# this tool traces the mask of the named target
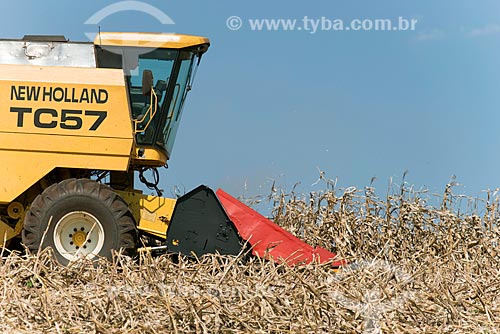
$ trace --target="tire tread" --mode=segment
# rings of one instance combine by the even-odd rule
[[[25,216],[22,238],[24,244],[30,252],[36,253],[40,249],[42,238],[44,231],[42,219],[46,210],[56,202],[69,196],[77,195],[90,197],[104,203],[112,214],[116,223],[119,237],[119,249],[124,255],[135,256],[136,252],[138,235],[135,220],[126,202],[111,188],[105,185],[89,179],[68,179],[55,184],[51,185],[36,197]]]

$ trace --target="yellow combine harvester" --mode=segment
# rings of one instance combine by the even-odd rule
[[[199,255],[207,253],[237,254],[246,240],[254,247],[254,254],[268,257],[271,243],[276,257],[297,254],[294,261],[310,261],[320,255],[326,260],[334,255],[320,249],[311,249],[223,192],[217,194],[203,185],[176,200],[160,197],[156,167],[165,166],[170,157],[186,96],[191,87],[193,73],[210,44],[207,38],[174,34],[138,33],[100,33],[93,43],[70,42],[61,36],[26,36],[21,40],[0,40],[0,95],[2,120],[0,127],[0,243],[4,246],[21,241],[32,253],[46,247],[52,247],[57,260],[64,264],[81,257],[93,258],[99,256],[110,258],[115,249],[134,256],[139,246],[154,246],[156,250]],[[134,187],[134,173],[139,172],[139,179],[149,187],[157,190],[158,196],[144,195]],[[148,182],[142,173],[148,169],[154,170],[155,182]],[[278,243],[285,247],[281,252]]]

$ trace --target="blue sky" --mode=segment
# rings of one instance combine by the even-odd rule
[[[174,186],[189,190],[202,183],[223,188],[235,195],[267,194],[273,180],[287,189],[299,181],[303,192],[314,190],[319,168],[331,178],[337,177],[341,186],[364,187],[376,176],[375,187],[384,192],[391,177],[398,181],[405,170],[409,171],[406,182],[440,193],[453,174],[463,186],[457,190],[475,197],[484,189],[500,187],[499,153],[500,147],[500,1],[431,0],[409,1],[394,0],[312,1],[225,1],[194,0],[189,1],[144,1],[164,11],[176,25],[163,25],[147,14],[136,12],[121,12],[108,17],[101,22],[102,31],[160,31],[204,35],[211,39],[212,45],[202,62],[194,87],[188,98],[169,169],[162,171],[162,187],[168,191]],[[99,9],[118,1],[19,1],[2,3],[2,38],[19,38],[26,34],[63,34],[73,40],[86,40],[85,32],[98,31],[96,26],[83,23]],[[314,34],[306,31],[252,31],[248,26],[248,19],[280,18],[301,20],[304,16],[345,20],[407,17],[419,19],[415,31],[319,31]],[[225,26],[227,18],[234,15],[241,17],[244,24],[240,30],[232,31]]]

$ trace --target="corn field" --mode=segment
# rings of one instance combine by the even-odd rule
[[[213,255],[194,260],[164,256],[153,258],[145,253],[136,260],[117,255],[113,262],[100,261],[97,265],[83,261],[62,268],[53,261],[49,249],[32,256],[4,251],[0,266],[0,282],[2,286],[0,331],[6,333],[302,333],[500,333],[500,309],[499,202],[494,191],[485,192],[484,199],[472,199],[454,194],[453,182],[438,196],[415,190],[403,182],[403,186],[391,186],[380,199],[373,187],[338,189],[333,181],[324,180],[324,191],[304,195],[273,189],[268,199],[273,206],[272,217],[275,222],[310,244],[320,246],[335,252],[350,263],[337,271],[327,264],[291,267],[250,257],[246,254],[236,257]]]

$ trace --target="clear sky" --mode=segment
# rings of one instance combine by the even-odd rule
[[[135,11],[118,12],[100,21],[101,31],[160,31],[204,35],[212,40],[211,48],[203,59],[193,90],[189,95],[168,171],[162,170],[162,187],[168,191],[173,185],[189,190],[202,183],[214,187],[222,187],[235,195],[267,194],[272,180],[288,189],[296,182],[301,182],[301,191],[314,190],[319,168],[332,178],[338,177],[340,186],[364,187],[376,176],[375,187],[384,192],[391,177],[398,181],[405,170],[409,172],[406,181],[418,188],[425,187],[440,193],[453,174],[463,186],[459,191],[472,196],[480,195],[482,189],[500,187],[500,15],[500,0],[426,0],[412,1],[390,0],[313,1],[257,0],[249,1],[192,0],[188,1],[145,1],[167,14],[176,24],[164,25],[150,15]],[[84,23],[101,8],[119,1],[18,1],[2,2],[0,13],[2,23],[1,38],[19,38],[26,34],[63,34],[72,40],[86,40],[85,32],[97,32],[97,26]],[[305,17],[316,19],[396,19],[400,17],[418,20],[415,31],[312,31],[252,31],[248,19],[292,19],[301,20]],[[227,20],[229,16],[240,16],[244,25],[238,30],[228,29]]]

